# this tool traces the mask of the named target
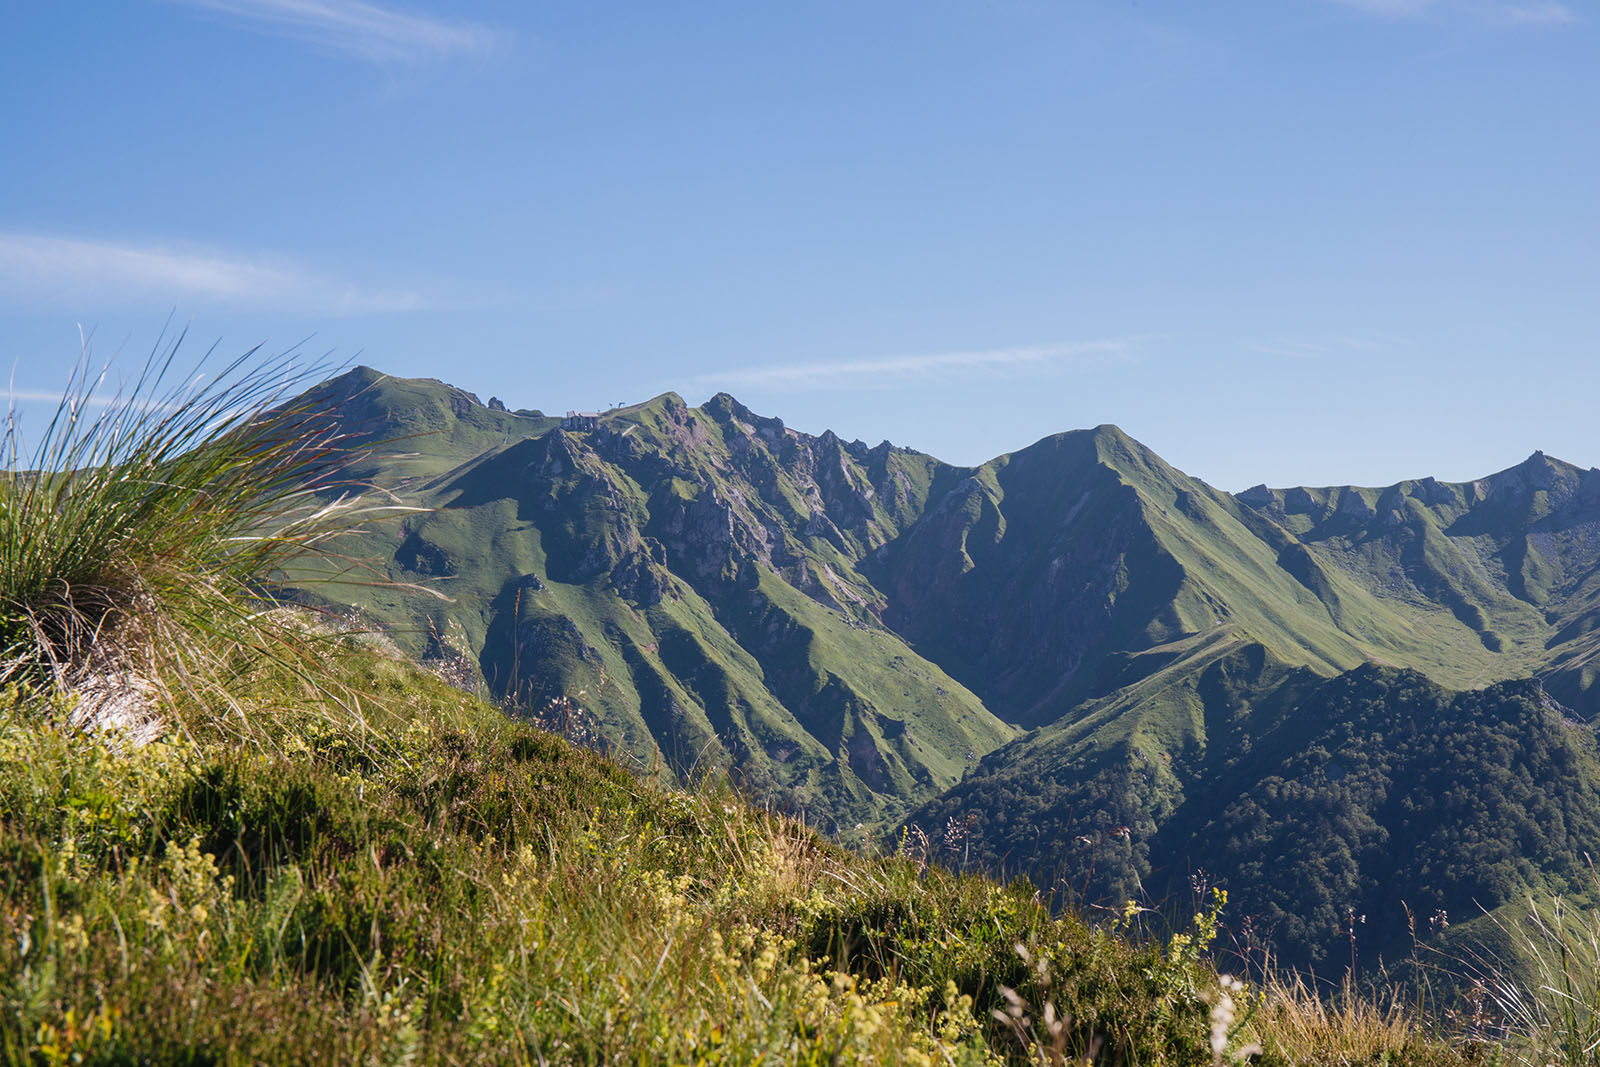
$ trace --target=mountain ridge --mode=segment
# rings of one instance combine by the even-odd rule
[[[1600,475],[1543,455],[1465,484],[1413,478],[1388,487],[1254,488],[1230,495],[1182,472],[1113,425],[1063,432],[973,467],[954,466],[915,450],[799,432],[721,392],[695,408],[673,393],[568,423],[534,412],[497,411],[440,382],[385,378],[365,368],[321,385],[302,401],[334,413],[362,451],[351,470],[421,510],[394,531],[371,531],[360,544],[394,585],[340,591],[330,602],[357,603],[417,657],[464,661],[496,697],[527,714],[571,696],[617,750],[679,775],[721,767],[757,796],[794,807],[849,840],[910,824],[935,837],[959,824],[1003,837],[962,851],[1050,882],[1062,876],[1101,897],[1151,889],[1150,879],[1171,878],[1178,832],[1197,835],[1226,815],[1215,776],[1242,768],[1255,733],[1275,727],[1251,708],[1367,707],[1336,692],[1407,693],[1446,716],[1457,692],[1528,680],[1572,722],[1596,717],[1600,610]],[[1600,809],[1588,762],[1583,767],[1576,810]],[[1528,697],[1509,690],[1484,700],[1514,716]],[[1290,923],[1300,959],[1316,959],[1316,938]],[[1524,881],[1566,868],[1544,853]],[[1072,847],[1086,836],[1097,844],[1080,865]],[[1420,671],[1415,685],[1381,672]],[[1007,808],[1036,819],[1023,828]]]

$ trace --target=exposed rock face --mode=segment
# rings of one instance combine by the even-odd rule
[[[612,585],[621,596],[640,607],[651,607],[660,603],[663,598],[674,594],[666,562],[665,547],[659,542],[646,538],[639,547],[630,552],[613,567],[610,577]]]
[[[450,577],[456,573],[456,567],[447,550],[426,540],[416,533],[409,533],[395,552],[396,562],[405,569],[419,575],[430,577]]]

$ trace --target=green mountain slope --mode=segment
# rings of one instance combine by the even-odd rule
[[[1263,643],[1283,660],[1330,672],[1374,658],[1426,659],[1436,628],[1424,615],[1381,602],[1342,570],[1325,566],[1283,527],[1177,470],[1112,426],[1055,436],[984,466],[932,505],[923,519],[888,555],[883,571],[894,597],[887,617],[922,649],[956,673],[1003,717],[1029,726],[1059,721],[1083,703],[1121,688],[1170,659],[1173,644],[1216,630]]]
[[[831,826],[885,819],[955,783],[966,763],[1014,734],[971,693],[877,621],[882,597],[856,569],[862,554],[890,538],[921,507],[935,462],[913,453],[847,447],[829,434],[813,439],[757,418],[726,396],[694,411],[673,395],[607,414],[594,429],[566,430],[547,419],[490,411],[437,384],[382,379],[360,370],[325,386],[330,402],[355,425],[368,452],[356,468],[421,511],[398,529],[373,530],[350,552],[382,560],[383,584],[314,589],[326,601],[355,603],[421,658],[467,654],[492,692],[517,706],[536,710],[555,698],[574,696],[610,742],[642,763],[683,773],[726,767],[752,792],[804,810]]]
[[[1423,480],[1381,490],[1252,490],[1234,499],[1178,472],[1112,427],[1060,436],[989,464],[946,500],[935,501],[890,568],[904,593],[890,617],[1000,714],[1035,730],[988,756],[963,784],[916,812],[911,822],[930,836],[956,835],[959,854],[1098,901],[1182,895],[1196,870],[1233,885],[1244,912],[1289,963],[1326,962],[1346,907],[1374,913],[1368,939],[1391,953],[1402,940],[1400,900],[1462,915],[1503,904],[1523,888],[1569,888],[1574,863],[1600,843],[1600,794],[1592,760],[1531,760],[1540,745],[1588,752],[1593,732],[1570,717],[1592,718],[1595,582],[1600,570],[1600,476],[1537,455],[1522,466],[1461,487]],[[1499,854],[1466,858],[1495,872],[1491,885],[1448,881],[1446,863],[1381,869],[1400,839],[1415,853],[1417,828],[1392,828],[1393,806],[1344,799],[1343,816],[1372,827],[1360,840],[1303,820],[1315,794],[1284,787],[1283,773],[1258,769],[1248,755],[1271,743],[1280,761],[1332,742],[1322,732],[1357,728],[1321,706],[1354,677],[1378,693],[1361,698],[1372,722],[1406,715],[1406,692],[1361,673],[1326,678],[1364,663],[1412,668],[1426,675],[1433,727],[1448,737],[1462,702],[1480,698],[1513,723],[1521,712],[1501,687],[1455,697],[1443,690],[1501,682],[1526,685],[1551,712],[1515,752],[1517,783],[1537,782],[1543,793],[1514,793],[1493,767],[1465,767],[1438,744],[1412,759],[1403,777],[1433,779],[1447,766],[1486,782],[1486,812],[1405,799],[1426,812],[1431,832],[1473,841],[1513,842]],[[1365,743],[1375,754],[1409,742],[1368,722]],[[1278,801],[1245,820],[1248,797],[1263,790]],[[1536,798],[1561,798],[1549,828]],[[1248,843],[1267,832],[1279,855]],[[941,615],[965,624],[941,631]],[[1233,682],[1246,663],[1251,683]]]
[[[1465,687],[1500,678],[1537,673],[1560,700],[1590,717],[1600,706],[1592,689],[1595,611],[1600,595],[1600,471],[1585,471],[1537,453],[1516,467],[1470,483],[1446,484],[1427,478],[1380,489],[1333,488],[1247,491],[1240,499],[1293,533],[1326,569],[1340,571],[1401,611],[1433,620],[1441,648],[1426,669],[1445,683]]]
[[[334,412],[362,450],[353,472],[418,510],[397,527],[369,530],[350,552],[377,561],[376,583],[304,588],[304,598],[360,607],[417,657],[459,661],[509,707],[575,716],[641,765],[677,774],[724,767],[752,794],[796,808],[845,836],[912,824],[963,860],[1018,871],[1096,900],[1182,891],[1196,869],[1231,885],[1260,932],[1296,963],[1331,960],[1330,914],[1367,906],[1373,946],[1393,946],[1397,910],[1384,894],[1461,915],[1527,887],[1565,887],[1582,848],[1599,850],[1600,798],[1591,750],[1600,605],[1600,475],[1542,457],[1472,483],[1221,492],[1177,470],[1112,426],[1057,435],[975,468],[956,468],[914,451],[800,433],[721,394],[695,409],[673,394],[576,422],[490,408],[440,382],[393,380],[362,368],[318,388],[306,401]],[[1398,841],[1418,857],[1443,840],[1512,843],[1474,859],[1493,884],[1445,878],[1449,849],[1411,875],[1383,864]],[[1414,791],[1448,773],[1488,781],[1481,809]],[[1319,750],[1337,763],[1331,801],[1316,780]],[[1473,756],[1465,764],[1439,738],[1457,738]]]
[[[1365,916],[1358,936],[1363,957],[1403,958],[1411,948],[1406,916],[1454,915],[1458,923],[1522,900],[1530,890],[1580,894],[1590,882],[1584,857],[1600,839],[1600,766],[1592,730],[1576,728],[1535,681],[1503,682],[1479,691],[1453,694],[1413,671],[1366,665],[1331,679],[1274,660],[1262,645],[1213,646],[1204,669],[1148,679],[1135,692],[1097,703],[1081,722],[1033,736],[993,753],[962,783],[917,813],[916,821],[930,836],[960,825],[962,855],[976,866],[1024,871],[1079,900],[1185,900],[1196,881],[1229,889],[1232,925],[1244,948],[1271,948],[1282,963],[1336,969],[1348,956],[1347,913]]]

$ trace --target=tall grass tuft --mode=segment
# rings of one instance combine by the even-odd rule
[[[338,430],[327,415],[283,402],[322,368],[297,368],[287,356],[261,360],[255,348],[203,375],[215,351],[185,372],[178,372],[181,338],[156,348],[135,378],[106,395],[108,371],[92,372],[86,355],[75,368],[58,404],[31,447],[15,404],[7,411],[0,460],[0,681],[110,696],[102,705],[158,702],[172,687],[187,688],[237,651],[281,648],[266,609],[271,578],[293,559],[330,551],[330,543],[359,509],[353,499],[329,496],[339,471]]]
[[[1511,943],[1520,965],[1515,973],[1501,967],[1475,966],[1491,1007],[1496,1011],[1513,1054],[1527,1063],[1560,1067],[1600,1067],[1600,915],[1591,909],[1574,908],[1557,895],[1545,903],[1531,898],[1525,911],[1514,921],[1504,917],[1512,908],[1491,915],[1492,922]]]
[[[1272,970],[1263,980],[1260,992],[1261,1011],[1252,1028],[1264,1050],[1267,1063],[1343,1063],[1452,1062],[1445,1045],[1429,1042],[1425,1018],[1418,1015],[1403,991],[1397,987],[1384,991],[1359,989],[1351,977],[1335,990],[1319,990],[1302,974]]]

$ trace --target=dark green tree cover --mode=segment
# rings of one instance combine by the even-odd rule
[[[1095,771],[1067,763],[1056,776],[1014,775],[1003,760],[994,762],[918,815],[929,832],[977,810],[968,862],[1015,869],[1090,902],[1185,902],[1197,878],[1225,886],[1230,892],[1229,924],[1242,945],[1270,946],[1281,963],[1327,969],[1350,962],[1352,925],[1358,964],[1406,952],[1410,934],[1406,909],[1426,920],[1442,911],[1461,919],[1500,906],[1533,886],[1577,893],[1586,885],[1586,855],[1600,850],[1600,770],[1592,731],[1570,721],[1534,680],[1511,682],[1453,695],[1416,672],[1367,665],[1325,682],[1300,671],[1260,670],[1262,653],[1253,648],[1212,666],[1200,686],[1215,718],[1232,709],[1234,730],[1214,735],[1175,761],[1175,782],[1160,783],[1136,751],[1113,751]]]

